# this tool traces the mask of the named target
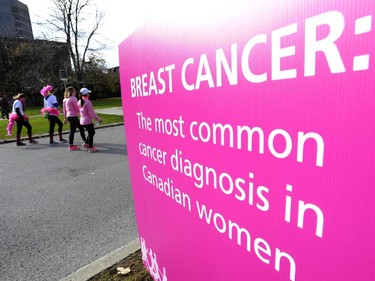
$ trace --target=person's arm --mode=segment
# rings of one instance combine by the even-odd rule
[[[60,109],[58,103],[57,102],[52,104],[54,108],[55,108],[60,111],[62,110]]]
[[[56,96],[53,95],[49,97],[51,97],[50,103],[51,101],[52,106],[56,109],[60,111],[62,111],[59,107],[59,106]]]
[[[98,120],[101,124],[102,120],[100,117],[98,117],[93,108],[91,102],[88,102],[87,104],[87,108],[89,115],[92,119],[95,119]]]
[[[74,111],[78,113],[78,117],[79,116],[80,108],[78,99],[74,97],[73,99],[72,97],[73,102],[72,100],[72,105],[74,109]]]
[[[63,102],[63,111],[64,119],[64,123],[67,123],[67,104],[69,101],[69,99],[64,99]]]
[[[24,121],[25,118],[24,117],[21,112],[19,107],[18,106],[15,110],[17,115],[19,118],[19,120]]]

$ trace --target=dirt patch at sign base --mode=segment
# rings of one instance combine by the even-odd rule
[[[153,281],[151,276],[143,264],[142,259],[142,255],[141,250],[137,250],[139,251],[134,252],[118,263],[112,266],[91,278],[87,281]],[[118,274],[118,269],[116,269],[120,267],[125,268],[130,268],[130,272],[126,275],[122,275]]]

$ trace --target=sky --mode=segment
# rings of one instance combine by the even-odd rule
[[[99,34],[100,40],[105,42],[107,46],[106,49],[101,51],[103,57],[106,61],[107,67],[111,67],[118,66],[118,45],[140,26],[145,22],[147,15],[146,2],[152,0],[92,0],[100,12],[105,12],[105,16],[102,23],[103,23],[99,30],[100,36]],[[19,0],[28,6],[30,16],[32,24],[34,36],[37,40],[45,30],[36,24],[41,18],[45,18],[50,13],[49,11],[53,6],[52,1],[48,0]]]
[[[241,2],[249,4],[248,0],[234,0],[228,1],[206,0],[137,0],[92,0],[94,4],[100,12],[104,12],[105,16],[99,31],[98,39],[107,45],[107,49],[100,51],[107,64],[107,68],[118,66],[118,45],[143,24],[148,21],[158,21],[167,19],[185,24],[190,28],[194,25],[200,27],[217,20],[221,21],[225,17],[232,13],[228,12],[234,8],[235,13],[238,12],[237,7],[241,7]],[[41,18],[45,18],[50,14],[50,10],[53,6],[52,0],[18,0],[28,6],[35,39],[42,38],[41,35],[44,30],[37,23]]]

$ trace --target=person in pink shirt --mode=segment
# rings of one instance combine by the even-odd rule
[[[80,124],[78,116],[80,115],[80,110],[78,105],[78,101],[76,97],[76,90],[70,86],[66,88],[64,95],[63,106],[64,121],[65,125],[69,120],[70,128],[69,139],[69,143],[68,150],[71,151],[79,150],[80,148],[79,146],[73,145],[75,132],[78,127],[82,139],[85,143],[86,138],[83,126]]]
[[[80,124],[87,130],[88,134],[87,138],[83,146],[88,149],[88,152],[97,152],[98,150],[97,148],[93,146],[93,138],[95,134],[94,124],[93,124],[92,120],[94,119],[101,123],[102,119],[98,117],[93,108],[90,99],[89,101],[89,96],[91,92],[90,90],[86,88],[82,88],[80,91],[80,99],[78,103],[80,110]]]

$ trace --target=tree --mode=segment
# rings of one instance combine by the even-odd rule
[[[86,30],[84,24],[87,19],[87,13],[85,12],[92,8],[92,0],[52,0],[53,4],[56,9],[53,9],[50,19],[46,22],[51,25],[55,30],[64,35],[65,41],[68,45],[69,53],[73,66],[75,78],[77,82],[83,80],[86,61],[86,59],[94,49],[92,46],[93,40],[98,31],[105,14],[100,12],[96,8],[92,19],[93,23],[90,30]]]
[[[83,82],[85,86],[86,86],[93,90],[95,97],[100,98],[105,98],[115,96],[120,96],[120,86],[119,75],[118,71],[108,70],[105,65],[105,61],[103,59],[92,54],[88,60],[85,65],[85,78]]]
[[[40,89],[47,84],[54,84],[56,89],[61,82],[59,78],[59,69],[64,68],[69,69],[70,63],[68,49],[66,43],[57,42],[42,40],[33,40],[12,38],[0,37],[0,94],[5,94],[10,97],[18,92],[23,92],[31,96],[30,102],[38,105],[41,101]]]

